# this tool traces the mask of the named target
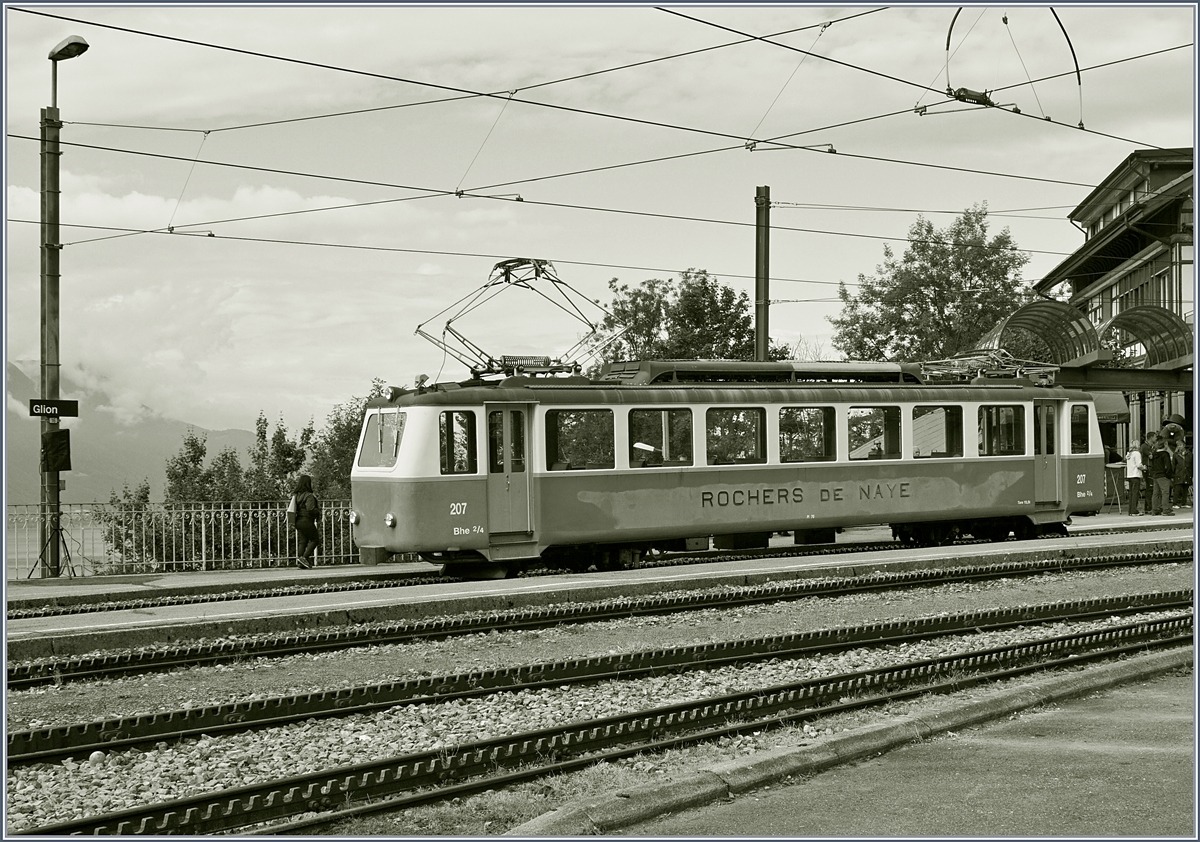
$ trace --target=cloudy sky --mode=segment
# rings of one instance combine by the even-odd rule
[[[441,332],[438,312],[482,286],[495,262],[517,256],[552,260],[561,279],[588,298],[609,302],[608,279],[634,284],[696,266],[753,295],[755,188],[771,189],[771,330],[774,341],[828,344],[838,283],[875,271],[887,242],[897,250],[919,211],[942,227],[966,207],[983,201],[1032,258],[1024,277],[1037,280],[1083,241],[1065,215],[1134,149],[1194,145],[1194,8],[1190,5],[1056,6],[1062,28],[1048,7],[964,8],[954,24],[949,62],[945,47],[955,8],[713,4],[672,7],[140,6],[6,5],[6,354],[13,362],[38,359],[38,118],[50,98],[50,49],[69,34],[86,37],[90,51],[58,67],[58,102],[62,119],[62,361],[68,377],[106,391],[128,418],[146,410],[210,428],[251,427],[260,410],[297,428],[380,379],[406,386],[422,373],[445,380],[467,371],[413,331]],[[488,353],[560,355],[578,340],[584,327],[527,290],[509,289],[454,326]],[[982,91],[1022,112],[946,102],[949,83]]]

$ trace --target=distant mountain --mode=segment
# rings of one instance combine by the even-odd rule
[[[64,380],[60,389],[63,399],[79,399],[79,419],[70,423],[72,471],[60,474],[67,484],[60,497],[63,503],[107,502],[112,491],[120,492],[125,483],[133,487],[148,478],[153,501],[164,499],[166,459],[178,453],[189,428],[206,437],[210,457],[231,446],[245,465],[247,452],[254,442],[254,433],[242,429],[211,431],[197,426],[152,415],[129,425],[119,422],[113,413],[99,409],[112,403],[104,393],[84,390]],[[7,366],[7,403],[5,432],[7,451],[6,503],[37,503],[40,499],[40,420],[29,417],[29,400],[39,397],[38,384],[11,361]],[[36,365],[25,369],[36,371]]]

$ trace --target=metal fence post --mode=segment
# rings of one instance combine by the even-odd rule
[[[202,505],[200,514],[201,528],[201,570],[207,570],[207,518]]]

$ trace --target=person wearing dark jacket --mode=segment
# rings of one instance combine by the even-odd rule
[[[1166,446],[1165,442],[1160,440],[1156,445],[1150,460],[1148,474],[1153,484],[1153,494],[1152,515],[1175,515],[1171,505],[1170,496],[1171,485],[1174,474],[1174,466],[1172,457]]]
[[[297,482],[294,493],[295,515],[295,528],[297,533],[298,555],[296,562],[297,566],[309,570],[314,566],[315,553],[320,543],[320,536],[316,525],[320,519],[320,504],[313,490],[312,481],[310,475],[301,475]]]
[[[1153,492],[1154,484],[1149,472],[1153,453],[1157,446],[1157,433],[1150,431],[1139,448],[1142,458],[1142,466],[1144,481],[1142,487],[1144,497],[1142,511],[1148,513],[1152,513]]]
[[[1185,508],[1188,504],[1188,490],[1192,483],[1193,465],[1193,457],[1191,449],[1184,443],[1180,443],[1176,449],[1174,459],[1174,469],[1172,489],[1172,502],[1174,506]]]

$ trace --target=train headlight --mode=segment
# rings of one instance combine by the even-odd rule
[[[360,517],[357,511],[351,510],[349,514],[349,521],[351,525],[355,525],[360,521]]]
[[[393,513],[388,513],[385,517],[384,521],[386,526],[390,528],[394,528],[396,523],[396,519]]]

